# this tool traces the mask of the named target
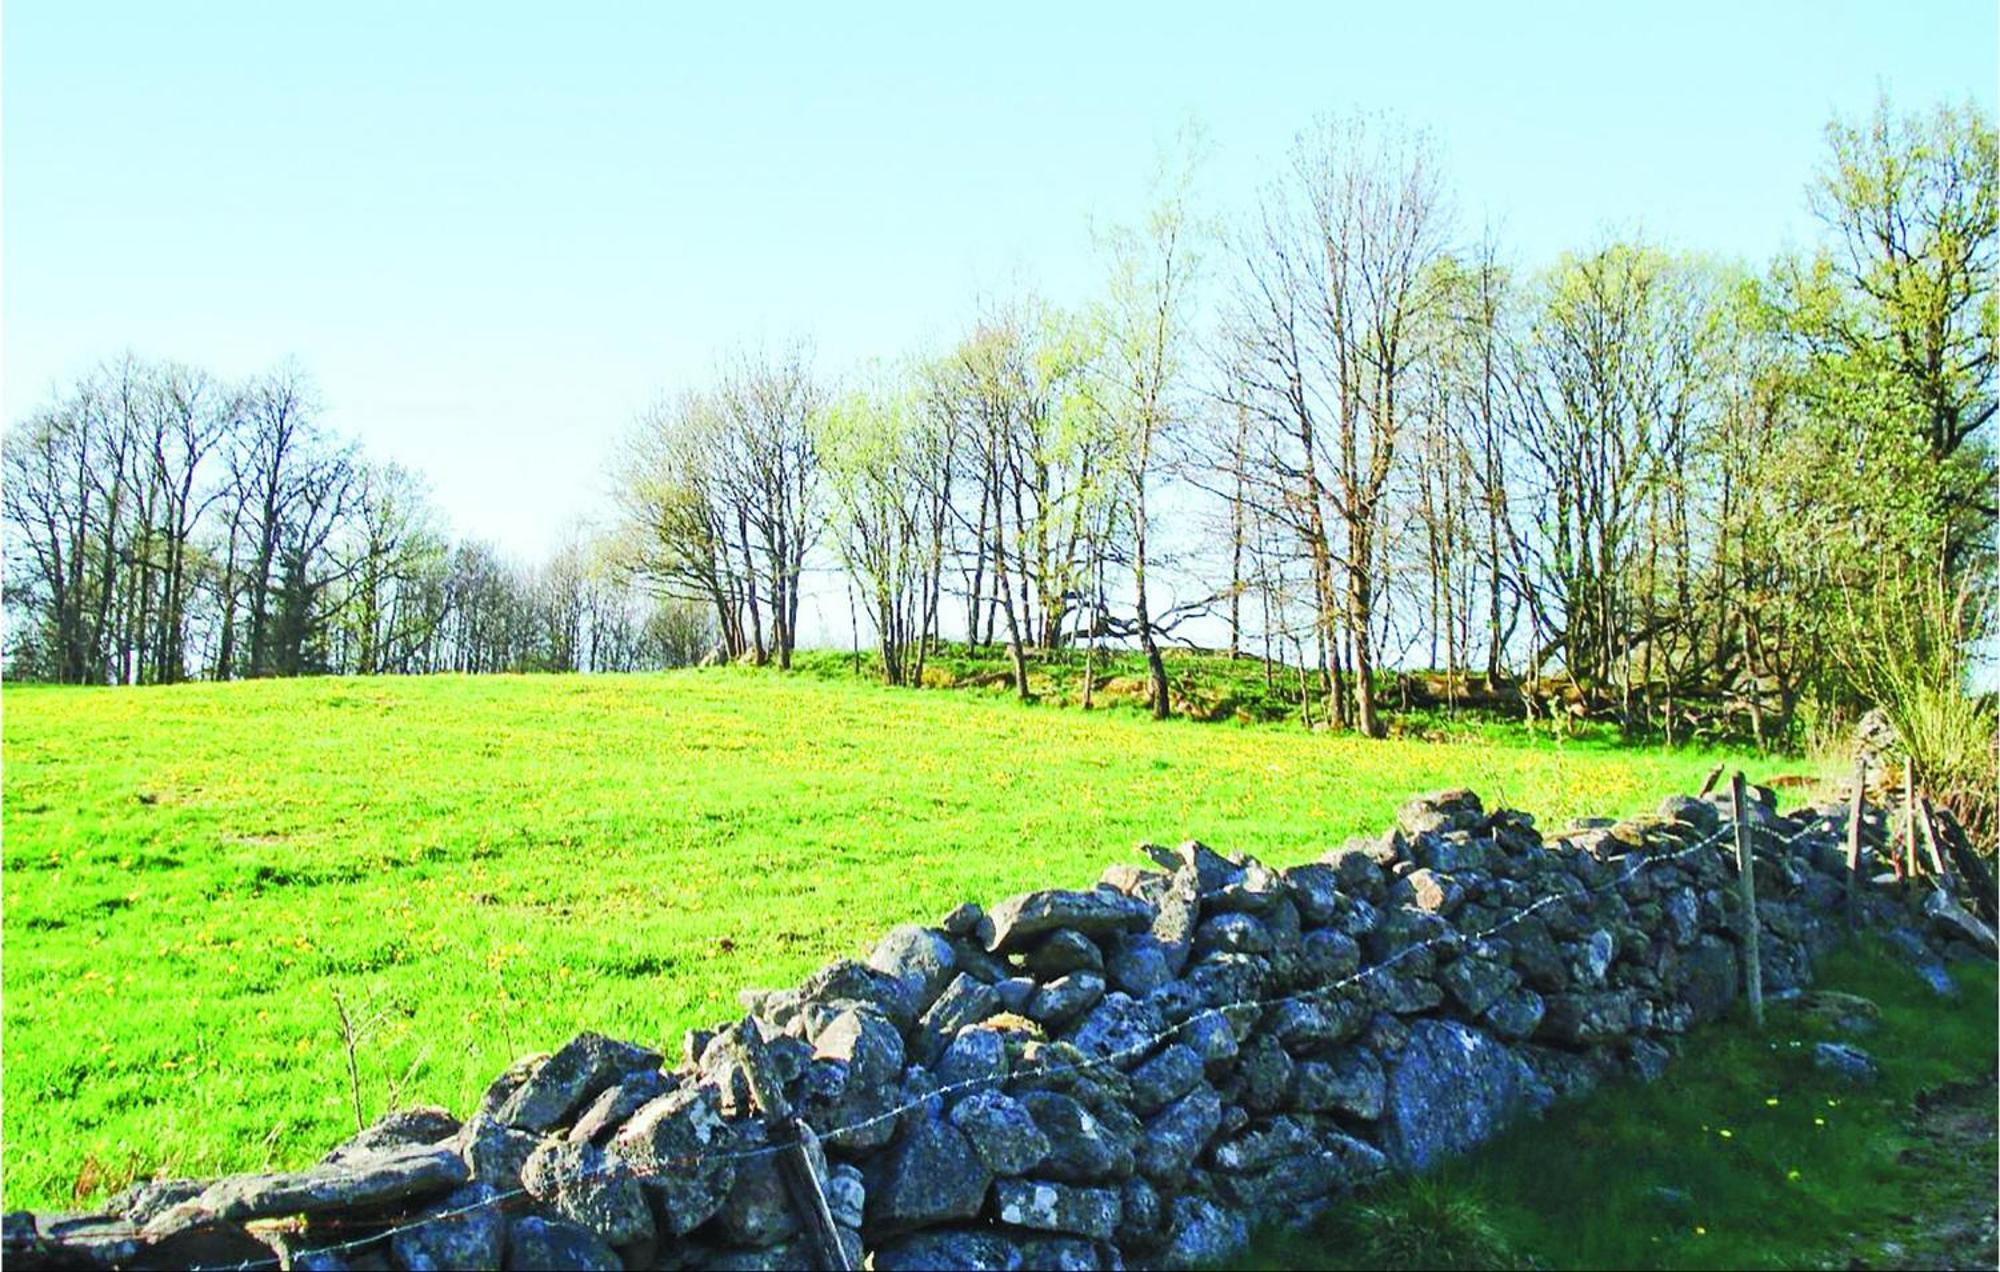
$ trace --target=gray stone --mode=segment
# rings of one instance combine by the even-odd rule
[[[1720,937],[1704,933],[1684,954],[1681,962],[1682,982],[1681,996],[1690,1009],[1692,1022],[1697,1025],[1720,1019],[1734,1000],[1738,991],[1739,965],[1734,946]]]
[[[1033,1169],[1047,1157],[1053,1145],[1021,1102],[998,1090],[986,1090],[968,1096],[950,1109],[949,1120],[968,1136],[973,1149],[992,1172],[1001,1176],[1021,1175]]]
[[[22,1239],[18,1214],[9,1216],[10,1232],[8,1263],[38,1268],[116,1268],[130,1265],[158,1241],[142,1237],[140,1228],[122,1218],[106,1215],[63,1216],[55,1215],[29,1216],[30,1225],[38,1231],[39,1241],[27,1241],[30,1254],[38,1247],[52,1250],[43,1260],[23,1256],[19,1249]],[[197,1219],[162,1236],[195,1230],[192,1224],[201,1222]]]
[[[846,1163],[834,1165],[826,1178],[825,1192],[830,1212],[835,1224],[851,1229],[858,1229],[862,1226],[865,1206],[865,1187],[862,1174],[858,1168]]]
[[[1354,974],[1359,968],[1360,948],[1353,937],[1337,929],[1317,929],[1305,933],[1301,939],[1297,956],[1299,972],[1304,982],[1323,987],[1329,986]]]
[[[1309,1060],[1297,1064],[1291,1101],[1297,1108],[1317,1112],[1334,1112],[1358,1119],[1373,1121],[1383,1113],[1386,1094],[1386,1075],[1380,1060],[1370,1051],[1363,1048],[1349,1048],[1329,1061]]]
[[[1698,900],[1692,888],[1680,887],[1669,892],[1663,900],[1663,912],[1669,938],[1676,947],[1684,948],[1692,944],[1700,935],[1700,910]]]
[[[487,1087],[475,1113],[495,1118],[519,1088],[550,1058],[547,1054],[534,1054],[517,1059]]]
[[[587,1228],[611,1245],[623,1245],[652,1239],[655,1227],[645,1195],[626,1163],[588,1142],[548,1141],[527,1160],[520,1175],[527,1191],[557,1216]]]
[[[1102,972],[1105,966],[1103,953],[1096,943],[1082,933],[1070,928],[1058,928],[1036,942],[1027,952],[1023,961],[1028,972],[1039,980],[1048,980],[1076,971]]]
[[[1537,1033],[1541,1036],[1570,1045],[1584,1045],[1617,1041],[1632,1031],[1635,996],[1631,990],[1550,995],[1546,1003],[1546,1012]]]
[[[107,1207],[113,1214],[122,1215],[133,1225],[142,1227],[161,1212],[198,1196],[207,1186],[205,1181],[186,1179],[148,1181],[133,1185],[107,1203]]]
[[[1383,1120],[1382,1145],[1397,1168],[1418,1172],[1487,1140],[1525,1108],[1529,1076],[1521,1059],[1490,1037],[1455,1021],[1421,1020],[1410,1024],[1410,1041],[1389,1072]]]
[[[339,1164],[350,1159],[364,1157],[386,1150],[441,1144],[454,1138],[462,1128],[460,1121],[446,1110],[433,1106],[417,1106],[389,1113],[330,1152],[322,1159],[325,1164]]]
[[[1241,881],[1244,875],[1243,867],[1217,853],[1198,841],[1189,839],[1171,850],[1152,845],[1142,845],[1141,849],[1166,869],[1179,873],[1184,871],[1191,874],[1201,895],[1213,894]]]
[[[1294,903],[1303,922],[1311,926],[1322,926],[1334,922],[1342,908],[1338,869],[1326,863],[1307,863],[1279,871],[1287,893]]]
[[[1019,895],[1000,902],[988,913],[995,929],[986,944],[990,953],[1016,953],[1032,943],[1031,939],[1059,928],[1072,928],[1085,935],[1108,935],[1113,933],[1143,931],[1151,924],[1156,912],[1151,903],[1107,889],[1084,892],[1048,890]]]
[[[955,977],[927,1011],[921,1021],[918,1033],[917,1058],[926,1063],[934,1062],[942,1048],[963,1029],[1001,1011],[1001,998],[993,987],[969,975],[962,973]]]
[[[230,1176],[210,1184],[197,1198],[165,1210],[147,1225],[146,1232],[156,1235],[180,1231],[205,1220],[238,1221],[257,1218],[313,1214],[383,1205],[451,1191],[470,1178],[466,1162],[449,1146],[416,1146],[369,1153],[357,1151],[336,1167],[322,1164],[300,1172]]]
[[[1091,1060],[1103,1060],[1119,1067],[1128,1066],[1142,1058],[1165,1030],[1166,1023],[1158,1007],[1148,1001],[1140,1001],[1120,992],[1111,992],[1065,1035],[1065,1039]]]
[[[1109,1240],[1114,1236],[1122,1213],[1121,1193],[1118,1189],[1085,1187],[1031,1179],[1000,1179],[994,1186],[994,1212],[999,1221],[1018,1227],[1072,1234],[1097,1240]]]
[[[763,1248],[777,1246],[798,1234],[802,1225],[780,1172],[781,1160],[777,1152],[746,1151],[738,1158],[735,1181],[715,1219],[715,1224],[731,1244]],[[819,1179],[828,1179],[828,1166],[816,1136],[807,1136],[802,1143]],[[757,1134],[739,1136],[748,1150],[769,1146],[760,1126]]]
[[[1135,997],[1144,997],[1173,979],[1174,970],[1163,942],[1149,932],[1127,936],[1106,961],[1105,975],[1110,986]]]
[[[1277,1040],[1268,1034],[1256,1034],[1243,1044],[1237,1068],[1243,1086],[1238,1097],[1246,1108],[1254,1112],[1270,1112],[1282,1107],[1291,1089],[1295,1068],[1294,1062]]]
[[[881,1245],[873,1253],[873,1267],[880,1272],[1019,1272],[1023,1265],[1021,1249],[1017,1243],[989,1230],[960,1230],[942,1229],[917,1234]]]
[[[996,1087],[1006,1080],[1009,1064],[1004,1036],[992,1029],[968,1028],[960,1031],[945,1050],[933,1072],[942,1089],[951,1092]]]
[[[1445,988],[1462,1011],[1469,1016],[1476,1017],[1482,1014],[1505,994],[1519,983],[1520,976],[1507,964],[1468,955],[1452,961],[1438,971],[1437,980]]]
[[[905,1062],[905,1050],[902,1037],[894,1025],[877,1011],[856,1007],[839,1012],[814,1040],[814,1059],[841,1061],[848,1066],[850,1085],[877,1085],[892,1081],[902,1072]]]
[[[1478,796],[1470,790],[1460,788],[1435,792],[1411,799],[1397,810],[1397,826],[1405,835],[1414,836],[1425,833],[1443,833],[1453,831],[1471,831],[1479,829],[1485,820],[1483,807]]]
[[[1060,978],[1041,987],[1028,1004],[1023,1014],[1052,1031],[1057,1030],[1095,1005],[1105,992],[1105,984],[1102,976],[1089,972],[1078,972]]]
[[[890,929],[875,946],[868,960],[869,967],[901,980],[919,1012],[931,1003],[956,971],[954,952],[946,933],[906,923]]]
[[[1658,811],[1664,819],[1688,824],[1705,834],[1715,831],[1719,825],[1719,818],[1716,806],[1708,801],[1685,795],[1672,795],[1663,800]]]
[[[1546,1010],[1545,1000],[1533,990],[1522,987],[1518,987],[1498,997],[1481,1016],[1484,1022],[1495,1034],[1504,1039],[1517,1041],[1530,1037],[1540,1025]]]
[[[1273,943],[1270,931],[1262,921],[1250,914],[1238,912],[1224,912],[1202,919],[1195,936],[1194,949],[1197,956],[1208,951],[1221,950],[1251,954],[1263,954],[1271,951]]]
[[[852,960],[838,960],[815,972],[798,990],[802,1008],[813,1004],[842,1005],[864,1004],[872,1006],[900,1030],[908,1029],[922,1010],[910,982]]]
[[[1168,1241],[1160,1256],[1160,1266],[1170,1270],[1222,1265],[1249,1244],[1249,1224],[1242,1215],[1199,1196],[1183,1195],[1174,1198],[1168,1205],[1169,1227]]]
[[[1456,911],[1464,901],[1464,890],[1453,876],[1426,867],[1413,870],[1390,887],[1387,896],[1390,903],[1396,905],[1410,905],[1425,912],[1448,916]]]
[[[1992,956],[1997,948],[1994,929],[1960,905],[1956,899],[1942,889],[1933,889],[1923,898],[1922,909],[1932,928],[1945,939],[1963,941],[1982,953]]]
[[[1215,1089],[1203,1084],[1170,1105],[1146,1122],[1136,1155],[1136,1168],[1151,1180],[1164,1186],[1179,1181],[1221,1126],[1222,1102]]]
[[[1140,1115],[1150,1115],[1184,1095],[1203,1080],[1204,1060],[1194,1049],[1184,1043],[1172,1043],[1130,1073],[1131,1107]]]
[[[952,937],[972,937],[978,932],[985,917],[983,908],[976,903],[966,902],[956,907],[940,921],[939,927]]]
[[[1134,1147],[1113,1134],[1098,1118],[1074,1098],[1054,1091],[1027,1091],[1017,1097],[1050,1143],[1050,1150],[1036,1169],[1040,1174],[1058,1182],[1089,1183],[1121,1178],[1130,1174],[1134,1164]]]
[[[1110,1245],[1070,1236],[1045,1236],[1041,1237],[1024,1237],[1020,1242],[1023,1272],[1100,1272],[1123,1265],[1115,1261],[1116,1249]]]
[[[1813,1059],[1815,1068],[1853,1084],[1866,1084],[1874,1082],[1880,1075],[1879,1065],[1869,1053],[1850,1044],[1835,1042],[1819,1042],[1814,1045]]]
[[[506,1244],[507,1218],[498,1190],[476,1181],[458,1189],[420,1217],[420,1221],[394,1231],[390,1246],[396,1265],[412,1272],[449,1272],[456,1269],[499,1268]]]
[[[634,1171],[653,1203],[655,1214],[669,1236],[682,1236],[712,1217],[721,1207],[735,1181],[735,1130],[722,1119],[716,1092],[706,1087],[685,1086],[657,1099],[634,1114],[612,1140],[612,1151]]]
[[[1154,1246],[1164,1235],[1165,1206],[1158,1191],[1143,1177],[1135,1176],[1124,1182],[1121,1191],[1120,1221],[1114,1238],[1120,1245],[1129,1248]]]
[[[993,989],[1000,1002],[1002,1010],[1018,1015],[1023,1014],[1039,987],[1031,977],[1012,977],[995,983]]]
[[[1430,1012],[1444,1001],[1444,992],[1431,977],[1427,958],[1409,957],[1391,963],[1379,964],[1380,973],[1370,977],[1367,983],[1376,1002],[1388,1011],[1408,1015]]]
[[[978,1214],[994,1175],[962,1130],[937,1116],[918,1116],[906,1126],[867,1189],[867,1222],[872,1237],[881,1237],[959,1219],[969,1219]]]
[[[474,1116],[461,1131],[453,1145],[467,1165],[471,1180],[485,1183],[502,1192],[512,1191],[520,1186],[520,1173],[526,1161],[541,1143],[536,1136],[507,1126],[482,1113]]]
[[[582,1272],[622,1272],[623,1263],[606,1244],[588,1229],[573,1223],[531,1215],[515,1217],[509,1226],[506,1247],[506,1266],[519,1269],[573,1269]]]
[[[1664,1046],[1643,1037],[1635,1037],[1628,1041],[1628,1060],[1633,1072],[1642,1082],[1651,1083],[1663,1076],[1671,1059],[1671,1054]]]
[[[1291,1116],[1281,1116],[1253,1127],[1216,1146],[1211,1156],[1216,1170],[1238,1173],[1255,1172],[1282,1160],[1312,1152],[1319,1146],[1311,1128],[1299,1119]]]
[[[1263,1030],[1288,1050],[1296,1054],[1321,1049],[1356,1036],[1366,1025],[1370,1013],[1360,1000],[1350,997],[1300,997],[1279,1003],[1268,1010],[1263,1019]]]
[[[646,1104],[674,1089],[675,1079],[656,1070],[650,1070],[633,1074],[601,1093],[577,1119],[567,1136],[573,1142],[601,1142],[613,1134],[622,1123]]]
[[[1200,1057],[1211,1072],[1233,1061],[1239,1053],[1239,1042],[1235,1031],[1221,1012],[1211,1009],[1192,1016],[1180,1026],[1178,1036]]]
[[[630,1073],[659,1068],[663,1058],[657,1052],[629,1043],[616,1041],[591,1031],[574,1038],[534,1071],[507,1100],[496,1115],[500,1122],[529,1132],[544,1132],[564,1122],[600,1093]]]

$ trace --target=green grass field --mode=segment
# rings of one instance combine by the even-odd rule
[[[304,1163],[352,1128],[354,1117],[335,994],[362,1026],[357,1049],[364,1113],[421,1099],[463,1110],[510,1059],[591,1027],[677,1049],[681,1029],[733,1015],[737,988],[792,982],[826,959],[859,951],[886,926],[1035,886],[1086,884],[1139,840],[1194,837],[1281,863],[1311,858],[1351,834],[1379,831],[1411,792],[1461,784],[1557,825],[1568,815],[1637,812],[1697,783],[1719,754],[1529,740],[1484,730],[1459,741],[1361,741],[1279,726],[1172,722],[1013,703],[999,694],[892,691],[854,681],[728,668],[636,677],[519,677],[277,681],[132,690],[7,687],[4,702],[5,1206],[70,1207],[153,1173],[196,1174]],[[1753,777],[1797,766],[1745,758]]]

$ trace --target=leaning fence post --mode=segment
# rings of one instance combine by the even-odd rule
[[[1932,809],[1927,796],[1920,796],[1918,800],[1919,823],[1932,867],[1936,874],[1938,886],[1950,889],[1953,880],[1942,852]]]
[[[1732,777],[1732,806],[1739,871],[1738,880],[1744,918],[1743,925],[1746,966],[1746,991],[1754,1026],[1761,1030],[1764,1020],[1760,951],[1760,922],[1756,906],[1754,878],[1754,858],[1746,809],[1746,784],[1742,770],[1737,770]]]
[[[842,1272],[853,1272],[810,1151],[811,1129],[792,1114],[782,1088],[770,1069],[761,1034],[754,1019],[746,1016],[735,1031],[735,1040],[753,1100],[764,1115],[764,1123],[771,1142],[777,1149],[777,1166],[788,1195],[820,1257],[819,1266]]]
[[[1712,792],[1724,770],[1724,764],[1717,764],[1708,773],[1698,793],[1696,798],[1705,798]]]
[[[1864,795],[1867,766],[1865,759],[1857,760],[1847,833],[1846,858],[1847,872],[1846,908],[1848,925],[1852,927],[1858,920],[1862,841],[1862,823],[1865,805]]]

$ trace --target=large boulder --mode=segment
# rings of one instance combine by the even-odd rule
[[[1489,1035],[1454,1021],[1427,1019],[1409,1023],[1410,1039],[1389,1071],[1382,1122],[1384,1150],[1397,1168],[1419,1172],[1487,1140],[1530,1105],[1532,1076],[1523,1061]]]
[[[886,1236],[956,1220],[970,1219],[978,1213],[995,1175],[961,1129],[939,1116],[922,1115],[906,1126],[894,1147],[867,1182],[866,1205],[870,1235]]]

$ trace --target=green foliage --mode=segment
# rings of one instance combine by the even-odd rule
[[[1717,754],[1535,744],[1511,730],[1449,743],[1311,735],[1295,728],[1152,722],[1133,711],[1056,711],[995,695],[926,693],[729,667],[641,676],[316,679],[120,690],[9,686],[4,722],[7,1206],[71,1206],[155,1172],[187,1175],[309,1163],[353,1126],[332,993],[385,1014],[359,1056],[368,1113],[396,1098],[466,1110],[507,1062],[590,1027],[678,1051],[681,1030],[732,1016],[738,988],[793,983],[830,958],[862,952],[885,928],[1040,885],[1085,885],[1140,838],[1170,843],[1190,835],[1281,864],[1312,858],[1355,833],[1377,833],[1410,793],[1474,782],[1488,801],[1531,809],[1544,820],[1649,809],[1666,791],[1694,789]]]
[[[1935,579],[1914,578],[1885,568],[1864,601],[1849,597],[1844,639],[1835,645],[1836,664],[1860,698],[1880,705],[1918,771],[1924,789],[1948,805],[1973,832],[1974,842],[1990,846],[2000,818],[1996,818],[1994,776],[1999,724],[1992,695],[1974,696],[1969,689],[1971,651],[1990,630],[1992,619],[1989,593],[1969,586],[1950,596]]]

